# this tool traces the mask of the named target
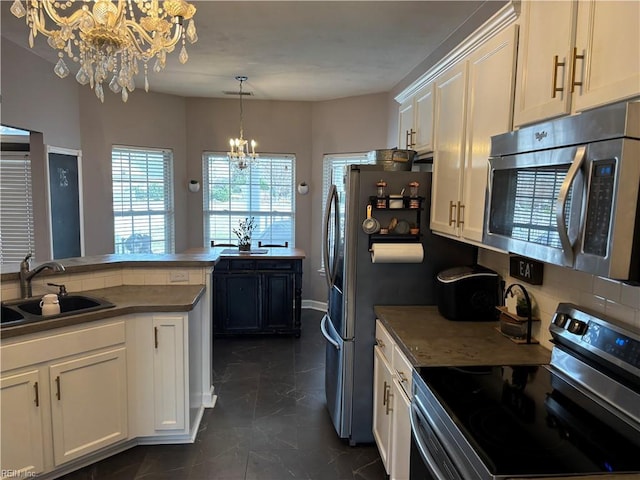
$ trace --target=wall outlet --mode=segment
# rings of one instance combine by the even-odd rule
[[[189,277],[188,272],[182,271],[170,271],[169,276],[170,283],[171,282],[184,282],[188,281]]]

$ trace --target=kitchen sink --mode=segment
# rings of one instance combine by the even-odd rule
[[[1,310],[0,322],[3,324],[16,322],[24,319],[25,317],[21,313],[14,309],[4,305],[2,305]]]
[[[50,319],[96,311],[114,307],[115,305],[103,299],[82,295],[73,294],[59,297],[60,312],[59,314],[43,316],[40,304],[41,298],[34,298],[3,302],[2,307],[2,325],[31,322],[42,319]]]

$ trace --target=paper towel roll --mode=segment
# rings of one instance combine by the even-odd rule
[[[424,256],[423,244],[419,243],[373,243],[371,247],[371,257],[372,263],[422,263]]]

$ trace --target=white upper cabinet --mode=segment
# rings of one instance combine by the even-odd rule
[[[574,98],[574,110],[579,111],[640,95],[640,4],[637,0],[623,1],[581,0],[578,4],[578,17],[576,35],[576,55],[585,57],[576,61],[575,82],[583,84],[574,87],[577,94]]]
[[[483,44],[456,65],[435,80],[434,153],[434,166],[430,225],[432,230],[473,242],[481,242],[482,238],[486,182],[491,136],[509,131],[512,126],[514,67],[517,37],[517,26],[511,25]]]
[[[492,136],[510,131],[512,127],[513,95],[515,78],[515,61],[518,30],[516,26],[511,26],[489,41],[470,56],[468,63],[468,87],[465,142],[465,163],[463,173],[463,211],[458,214],[464,220],[459,234],[467,240],[482,242],[485,196],[488,171],[488,161]]]
[[[539,1],[523,0],[520,21],[521,27],[518,57],[518,67],[513,125],[518,126],[576,112],[640,95],[640,1],[612,1],[592,0],[543,2]]]
[[[433,151],[434,105],[434,85],[430,84],[422,88],[415,96],[414,135],[413,144],[411,148],[420,153],[427,153]]]
[[[433,149],[434,83],[429,83],[416,92],[415,94],[400,105],[399,110],[398,147],[415,150],[419,153],[430,153]]]
[[[415,135],[414,124],[414,99],[411,98],[400,105],[399,109],[398,136],[398,143],[397,147],[401,149],[405,148],[408,149],[413,149],[413,139]]]
[[[432,230],[457,236],[458,229],[462,227],[462,220],[459,216],[462,210],[462,170],[464,163],[464,131],[465,125],[467,82],[467,62],[463,61],[436,79],[435,86],[436,105],[434,118],[435,128],[435,142],[430,226]]]

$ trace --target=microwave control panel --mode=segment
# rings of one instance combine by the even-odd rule
[[[615,159],[594,161],[592,164],[587,203],[584,240],[583,247],[584,252],[604,258],[607,254],[613,201],[615,178],[616,163]]]

